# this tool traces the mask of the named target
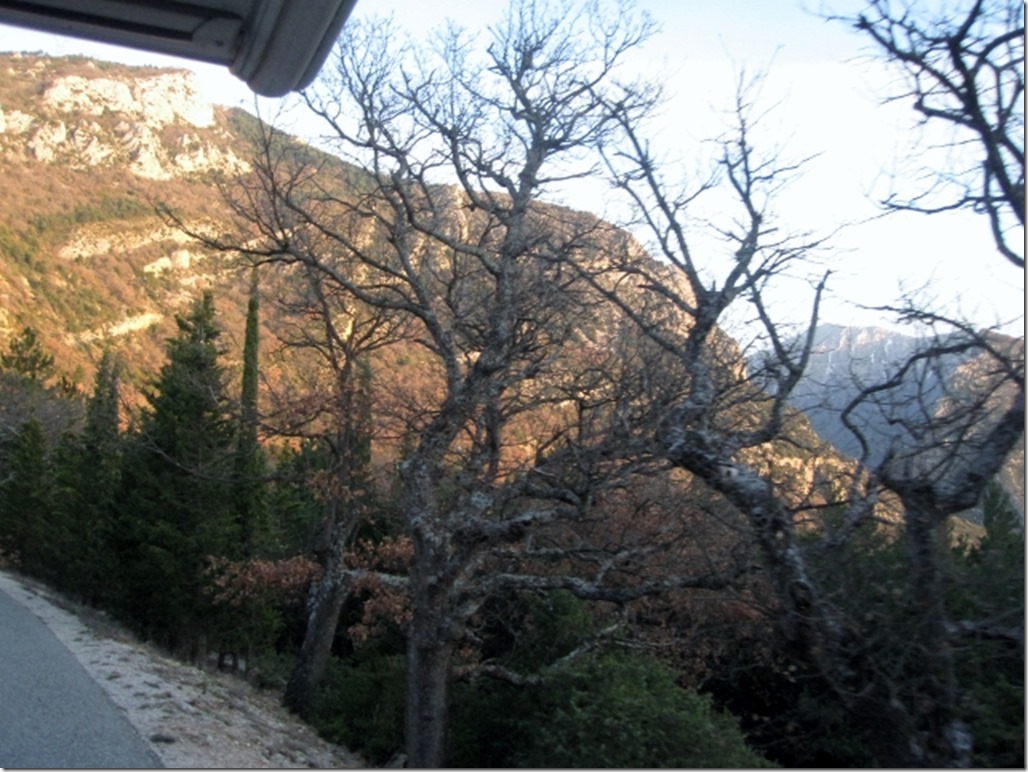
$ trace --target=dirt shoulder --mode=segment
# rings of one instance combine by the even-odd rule
[[[94,610],[79,607],[34,581],[0,570],[0,588],[22,603],[46,624],[123,712],[168,768],[359,768],[365,766],[359,756],[319,738],[314,731],[280,706],[274,693],[261,691],[236,676],[203,670],[180,663],[135,640],[129,633]]]

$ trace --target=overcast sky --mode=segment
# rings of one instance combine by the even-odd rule
[[[1024,275],[995,253],[986,218],[964,213],[931,216],[899,215],[867,222],[877,211],[873,200],[887,192],[891,173],[902,168],[918,135],[914,129],[915,115],[909,104],[881,104],[889,92],[890,76],[877,61],[869,59],[865,40],[839,22],[827,22],[806,8],[820,9],[820,0],[742,0],[720,3],[707,0],[637,0],[639,8],[648,12],[663,30],[636,56],[637,65],[664,83],[669,98],[657,140],[669,159],[685,173],[695,170],[704,149],[702,141],[723,132],[739,70],[768,72],[761,93],[762,105],[776,107],[764,125],[763,141],[781,149],[787,159],[813,156],[804,172],[782,196],[776,207],[783,228],[827,234],[853,222],[830,239],[833,249],[822,254],[818,272],[831,268],[830,294],[821,318],[833,323],[872,324],[884,321],[876,315],[858,310],[854,304],[877,305],[895,302],[900,291],[925,286],[936,302],[985,326],[1005,322],[1006,332],[1023,335]],[[195,69],[208,96],[218,103],[252,107],[253,95],[224,69],[12,28],[0,25],[0,51],[40,50],[53,55],[81,54],[130,63],[171,64]],[[392,13],[403,26],[420,33],[450,18],[471,30],[481,30],[501,17],[502,2],[446,3],[423,0],[359,0],[353,18]],[[785,318],[799,319],[809,297],[803,282],[797,280],[776,297],[776,308]],[[854,0],[826,0],[834,11],[851,11],[862,6]],[[603,209],[601,197],[593,204],[583,198],[567,202],[580,208]],[[712,252],[708,262],[714,275],[726,256]]]

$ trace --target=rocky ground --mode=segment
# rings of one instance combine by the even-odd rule
[[[257,689],[241,678],[180,663],[135,640],[129,633],[95,610],[79,607],[37,583],[0,570],[0,588],[25,605],[47,625],[107,693],[149,743],[167,768],[357,768],[365,766],[357,755],[325,741],[279,705],[275,694]]]

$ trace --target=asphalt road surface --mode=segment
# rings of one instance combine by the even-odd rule
[[[67,649],[40,620],[0,589],[0,768],[154,768],[163,766],[135,729]]]

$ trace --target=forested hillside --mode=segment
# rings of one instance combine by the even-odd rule
[[[185,73],[25,55],[0,57],[0,180],[7,202],[0,229],[0,561],[103,609],[179,656],[238,671],[273,690],[324,734],[381,765],[404,754],[410,766],[702,767],[1023,764],[1023,520],[995,478],[1023,435],[1023,349],[962,326],[878,375],[898,406],[929,387],[924,374],[956,352],[964,364],[942,402],[909,414],[907,440],[894,453],[842,455],[820,438],[793,402],[814,362],[817,287],[810,333],[794,341],[767,316],[762,289],[812,248],[806,236],[785,237],[762,208],[787,168],[762,159],[746,134],[752,104],[737,94],[738,138],[721,142],[716,160],[735,202],[721,231],[733,257],[725,275],[712,280],[696,261],[683,199],[656,174],[640,131],[654,94],[617,81],[617,62],[652,31],[644,19],[608,18],[586,26],[536,7],[513,16],[475,60],[471,41],[414,53],[398,49],[388,24],[350,25],[336,67],[308,96],[308,108],[331,135],[317,151],[242,112],[203,104]],[[552,181],[590,175],[636,202],[653,234],[546,202]],[[766,353],[754,364],[720,325],[728,308],[750,302]],[[978,505],[984,518],[972,540],[953,537],[954,516]]]

